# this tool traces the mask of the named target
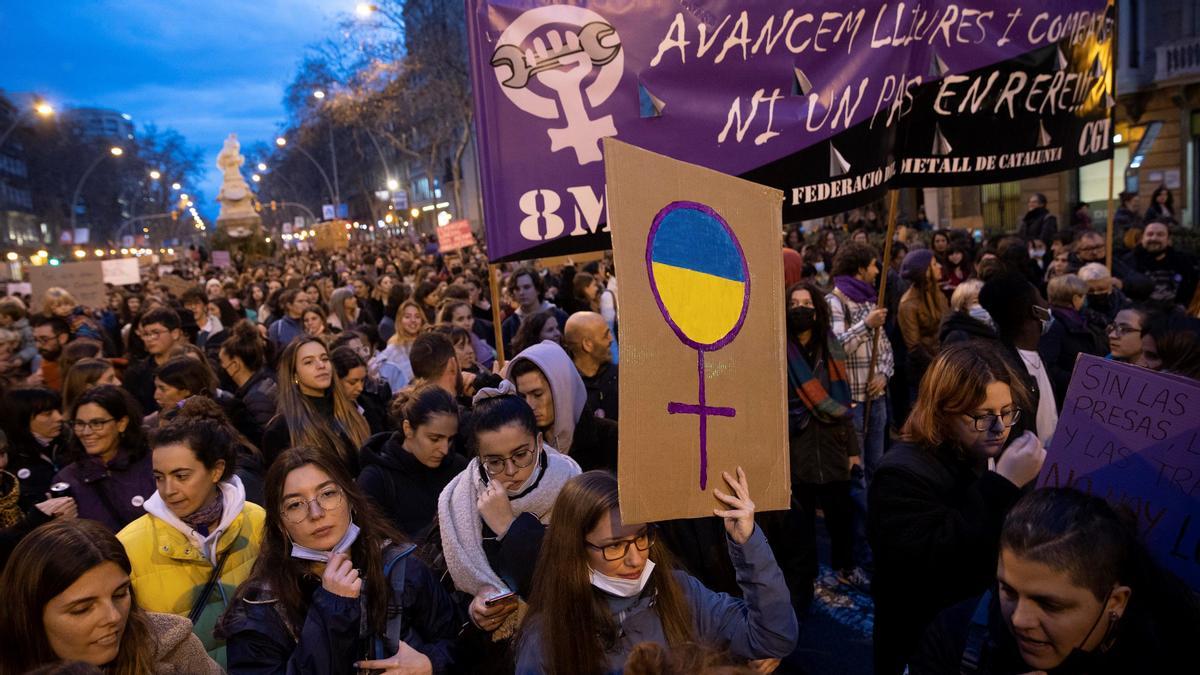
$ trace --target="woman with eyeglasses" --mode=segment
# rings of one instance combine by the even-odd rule
[[[151,454],[156,491],[143,505],[146,513],[117,534],[132,563],[131,581],[143,609],[189,617],[211,658],[225,665],[225,643],[212,634],[218,617],[227,608],[238,585],[247,578],[258,555],[264,520],[263,508],[246,501],[246,490],[236,473],[239,442],[228,425],[211,419],[187,418],[172,422],[154,435]]]
[[[267,474],[266,525],[258,559],[221,622],[220,631],[227,641],[228,671],[233,675],[280,673],[313,673],[347,675],[363,671],[398,673],[446,673],[454,667],[454,641],[464,620],[455,602],[403,537],[381,518],[341,463],[319,449],[300,447],[284,450]]]
[[[1103,499],[1071,488],[1044,488],[1025,495],[1008,515],[1001,532],[999,557],[995,564],[997,582],[980,597],[970,599],[942,613],[926,633],[910,665],[910,675],[1015,675],[1036,672],[1102,675],[1190,673],[1195,670],[1193,652],[1200,637],[1200,606],[1194,593],[1183,582],[1155,561],[1139,538],[1133,514],[1119,512]]]
[[[370,434],[369,426],[353,400],[349,399],[341,386],[324,340],[314,336],[302,336],[294,339],[282,353],[278,367],[278,412],[266,428],[260,448],[268,465],[286,448],[300,446],[319,448],[342,460],[353,476],[358,472],[358,450],[367,440]]]
[[[468,609],[472,622],[490,637],[476,652],[481,658],[477,668],[494,670],[503,662],[530,593],[538,553],[557,495],[569,479],[581,473],[576,461],[540,442],[533,411],[506,380],[497,389],[485,388],[475,395],[468,436],[474,457],[439,495],[437,513],[443,556],[456,588],[473,598]]]
[[[66,456],[70,462],[52,478],[52,483],[66,483],[78,506],[79,517],[99,521],[115,533],[144,514],[143,505],[155,492],[155,483],[141,423],[141,409],[131,395],[122,388],[112,385],[101,385],[84,392],[76,401],[67,423],[73,432]]]
[[[519,641],[517,673],[620,673],[636,644],[649,642],[671,647],[693,643],[720,648],[745,661],[782,658],[791,652],[798,637],[798,626],[787,586],[762,530],[754,525],[755,510],[744,473],[739,467],[736,478],[724,472],[729,491],[715,490],[716,497],[727,507],[713,512],[724,520],[728,549],[744,598],[711,591],[693,577],[675,569],[669,551],[655,539],[652,524],[623,522],[618,507],[618,482],[609,472],[591,471],[571,479],[562,489],[538,560],[536,582]]]
[[[875,558],[874,596],[876,609],[874,639],[876,673],[887,674],[901,673],[925,628],[940,611],[983,591],[993,578],[1001,524],[1023,488],[1037,477],[1046,453],[1035,435],[1028,431],[1013,439],[1009,434],[1029,405],[1019,376],[997,348],[980,340],[949,346],[934,360],[920,385],[919,394],[902,432],[903,441],[888,451],[870,486],[868,500],[868,535]]]

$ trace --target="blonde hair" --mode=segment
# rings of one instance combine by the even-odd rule
[[[65,305],[69,305],[72,307],[78,306],[76,299],[66,290],[60,287],[51,287],[44,292],[43,297],[43,313],[47,315],[53,314],[54,308]]]
[[[395,327],[395,331],[391,338],[388,340],[388,344],[400,346],[410,346],[417,336],[406,336],[402,327],[402,319],[405,309],[411,307],[416,309],[421,321],[421,326],[417,332],[418,336],[427,326],[427,318],[424,309],[415,301],[411,299],[404,301],[399,307],[394,318]]]
[[[1067,274],[1054,277],[1048,282],[1047,291],[1048,301],[1055,306],[1071,306],[1075,297],[1087,294],[1088,288],[1087,283],[1075,274]]]
[[[971,306],[978,303],[979,295],[984,283],[978,279],[970,279],[960,283],[954,290],[950,299],[950,305],[953,312],[967,312]]]

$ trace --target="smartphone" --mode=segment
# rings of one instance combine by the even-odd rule
[[[485,600],[485,606],[490,607],[505,603],[516,596],[515,591],[507,591],[493,596]]]

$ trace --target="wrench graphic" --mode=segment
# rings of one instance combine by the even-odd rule
[[[567,31],[565,45],[557,32],[551,32],[547,37],[552,44],[549,52],[540,39],[535,39],[535,49],[527,52],[512,44],[504,44],[497,48],[490,63],[494,68],[507,67],[511,73],[502,82],[503,86],[518,89],[526,87],[530,78],[544,71],[558,68],[563,65],[562,59],[582,51],[588,55],[593,66],[604,66],[615,58],[621,47],[619,41],[614,44],[604,44],[607,39],[617,34],[611,25],[600,22],[593,22],[584,26],[577,34]]]

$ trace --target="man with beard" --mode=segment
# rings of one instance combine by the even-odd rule
[[[563,343],[582,379],[587,390],[587,402],[597,416],[618,420],[618,366],[612,363],[612,333],[603,317],[599,313],[585,311],[572,314],[567,320],[564,332]]]
[[[1070,263],[1069,269],[1074,272],[1091,263],[1104,264],[1106,259],[1106,244],[1105,237],[1098,232],[1090,231],[1081,234],[1075,243],[1074,249],[1069,258]],[[1114,256],[1111,272],[1112,276],[1118,280],[1118,286],[1135,277],[1140,277],[1139,273],[1121,259]]]
[[[35,378],[40,376],[41,384],[61,394],[63,374],[60,370],[58,362],[63,348],[69,340],[70,328],[66,321],[61,318],[54,316],[49,317],[35,313],[32,318],[32,327],[35,344],[42,363],[39,372],[35,374]]]
[[[1185,253],[1175,250],[1171,246],[1169,225],[1159,221],[1153,221],[1146,224],[1139,245],[1123,258],[1123,262],[1151,280],[1153,287],[1149,300],[1153,305],[1169,311],[1178,305],[1188,306],[1197,287],[1197,273],[1194,259]]]

